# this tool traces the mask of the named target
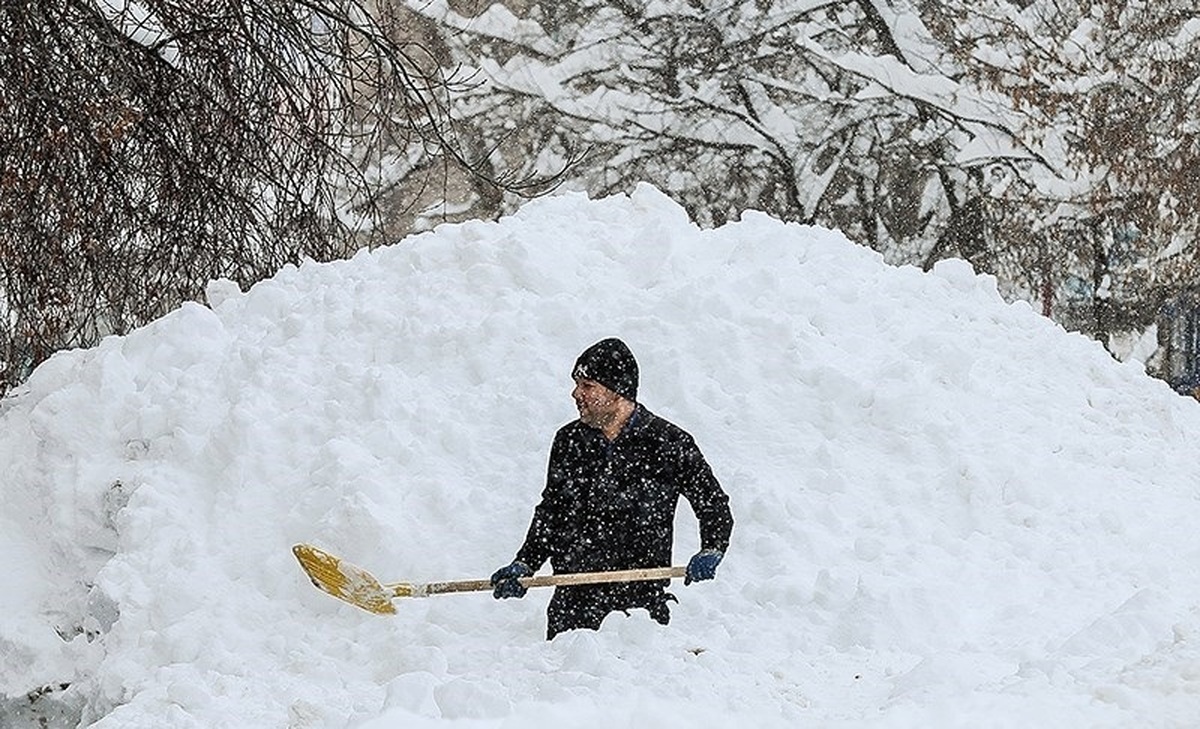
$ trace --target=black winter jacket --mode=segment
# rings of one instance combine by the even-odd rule
[[[575,420],[558,431],[551,450],[546,485],[517,558],[535,571],[549,559],[555,573],[598,571],[670,566],[675,513],[680,494],[688,500],[699,522],[701,549],[727,550],[733,524],[728,498],[690,435],[679,427],[655,415],[640,404],[616,440],[609,442],[600,431]],[[652,610],[662,603],[666,581],[651,582],[596,586],[586,589],[557,587],[555,598],[561,603],[565,596],[578,603],[567,607],[603,612],[642,606]]]

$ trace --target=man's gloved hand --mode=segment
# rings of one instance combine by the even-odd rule
[[[710,580],[715,577],[716,569],[723,557],[723,552],[715,549],[706,549],[699,552],[692,557],[687,565],[685,577],[685,586],[694,581]]]
[[[520,561],[513,561],[512,563],[496,571],[490,578],[490,582],[494,589],[493,594],[496,599],[509,598],[522,598],[526,593],[528,589],[518,582],[518,578],[532,576],[533,570]]]

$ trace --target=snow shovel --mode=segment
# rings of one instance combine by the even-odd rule
[[[375,614],[396,614],[393,599],[405,597],[426,597],[432,595],[461,592],[490,591],[494,588],[488,579],[433,582],[422,584],[404,582],[383,584],[369,572],[309,544],[296,544],[292,551],[314,586],[339,599]],[[681,566],[600,572],[572,573],[525,577],[518,580],[525,588],[536,587],[658,580],[684,577],[686,568]]]

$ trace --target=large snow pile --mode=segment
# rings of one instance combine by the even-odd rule
[[[891,266],[835,233],[756,216],[705,232],[656,190],[596,202],[571,194],[535,202],[504,221],[449,226],[340,263],[289,268],[245,293],[218,283],[210,288],[211,309],[190,304],[132,335],[54,357],[4,403],[0,423],[0,561],[0,724],[118,727],[795,727],[1188,727],[1200,716],[1200,478],[1200,407],[1020,305],[1003,304],[991,279],[948,261],[929,274]],[[374,617],[312,588],[290,554],[293,543],[312,542],[393,582],[485,577],[513,556],[539,494],[552,432],[574,416],[569,367],[583,347],[610,334],[626,339],[642,363],[642,402],[692,432],[730,495],[738,524],[717,581],[681,586],[671,626],[660,628],[642,612],[611,616],[600,632],[575,631],[544,642],[545,589],[502,603],[483,593],[400,600],[396,617]],[[679,509],[676,563],[697,547],[693,515]]]

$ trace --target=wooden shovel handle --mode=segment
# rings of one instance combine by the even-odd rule
[[[527,588],[538,587],[660,580],[685,577],[686,568],[681,566],[649,568],[599,572],[567,573],[518,578],[518,582]],[[493,587],[489,580],[460,580],[456,581],[433,582],[421,585],[406,583],[387,585],[397,596],[423,596],[458,592],[491,591]]]

